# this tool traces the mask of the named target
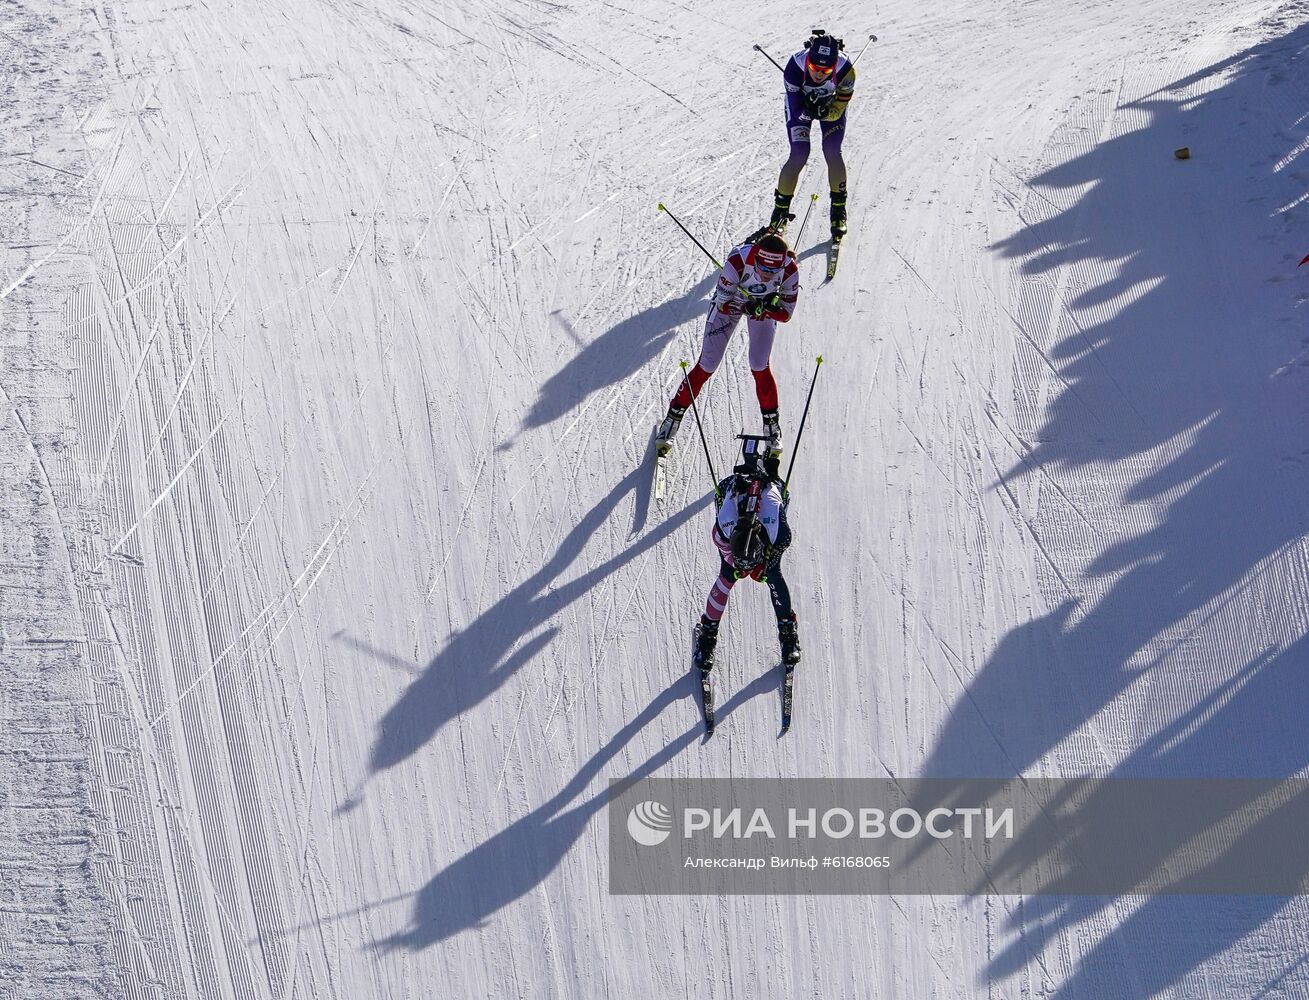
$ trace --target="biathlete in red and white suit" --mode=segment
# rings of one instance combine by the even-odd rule
[[[742,315],[747,317],[749,363],[754,379],[765,432],[771,437],[770,450],[774,455],[782,451],[778,391],[769,363],[778,321],[787,322],[793,314],[800,286],[796,259],[781,236],[769,232],[753,243],[747,242],[733,249],[722,268],[712,299],[713,304],[706,323],[699,360],[680,385],[656,434],[656,447],[661,455],[667,452],[688,406],[717,368]]]

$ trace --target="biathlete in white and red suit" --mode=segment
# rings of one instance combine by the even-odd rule
[[[656,447],[661,455],[667,452],[688,406],[717,368],[740,318],[746,315],[749,340],[748,355],[766,435],[770,435],[770,451],[777,455],[782,449],[777,386],[769,365],[778,322],[787,322],[793,314],[800,288],[796,259],[783,237],[769,232],[754,242],[745,242],[731,251],[722,269],[712,299],[712,307],[705,326],[701,351],[697,363],[680,385],[657,432]]]

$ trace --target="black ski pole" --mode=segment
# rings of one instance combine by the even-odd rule
[[[701,440],[712,481],[715,497],[718,498],[718,480],[712,462],[706,440],[698,413],[694,391],[690,385],[687,373],[689,362],[682,359],[680,366],[683,372],[684,383],[691,397],[691,405]]]
[[[755,43],[752,48],[763,55],[780,71],[784,73],[784,68],[765,50]],[[853,66],[863,54],[871,43],[878,41],[878,37],[874,34],[870,34],[868,40],[864,46],[851,62]]]
[[[714,264],[718,268],[721,270],[723,266],[677,218],[662,202],[658,204],[658,210],[668,214],[675,223],[706,255]]]
[[[877,36],[874,34],[870,34],[868,40],[865,45],[855,57],[852,61],[852,66],[856,64],[858,60],[864,53],[870,44],[878,40]]]
[[[810,405],[816,382],[818,371],[824,361],[823,356],[819,355],[816,360],[816,365],[797,435],[796,442],[788,468],[786,478],[783,484],[783,496],[787,496],[791,476]]]
[[[818,193],[811,193],[811,200],[794,239],[791,244],[797,248],[800,244],[800,238],[814,205],[818,199]]]
[[[784,68],[765,50],[755,43],[752,48],[763,55],[781,72],[785,72]]]

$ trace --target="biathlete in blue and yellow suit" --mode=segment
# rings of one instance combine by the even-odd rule
[[[806,47],[791,58],[784,67],[787,130],[791,154],[780,172],[770,226],[781,232],[790,218],[790,206],[802,170],[809,156],[811,126],[816,119],[821,127],[823,153],[828,167],[831,231],[835,239],[846,233],[847,170],[840,151],[845,129],[845,114],[853,93],[856,75],[853,63],[841,50],[841,40],[817,31],[806,43]]]

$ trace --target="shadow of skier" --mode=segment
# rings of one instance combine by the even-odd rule
[[[702,279],[682,297],[653,306],[621,321],[583,347],[579,353],[540,387],[538,397],[523,422],[523,430],[544,426],[567,413],[595,392],[632,376],[660,354],[673,339],[681,326],[694,320],[701,324],[708,309],[706,298],[718,276],[714,273]],[[560,312],[551,314],[576,343],[582,340]],[[699,329],[697,324],[695,343],[689,337],[687,351],[698,350]]]
[[[687,673],[658,694],[646,708],[601,748],[556,796],[447,866],[418,892],[410,924],[406,930],[376,944],[380,950],[420,950],[460,932],[483,926],[489,917],[534,889],[549,876],[609,799],[608,787],[576,805],[568,808],[636,736],[671,704],[688,701],[687,714],[698,722],[633,770],[613,792],[653,774],[701,737],[697,682]],[[719,724],[749,700],[778,690],[781,672],[771,668],[735,694],[718,709]]]
[[[405,690],[398,701],[380,720],[369,760],[369,773],[375,775],[408,759],[437,734],[443,725],[484,701],[551,642],[561,629],[552,625],[519,646],[520,641],[617,570],[673,534],[699,512],[709,499],[708,493],[665,520],[631,546],[561,587],[551,587],[554,580],[580,555],[589,540],[628,494],[640,490],[648,478],[648,470],[636,469],[626,477],[575,525],[546,565],[499,600],[453,638]]]

